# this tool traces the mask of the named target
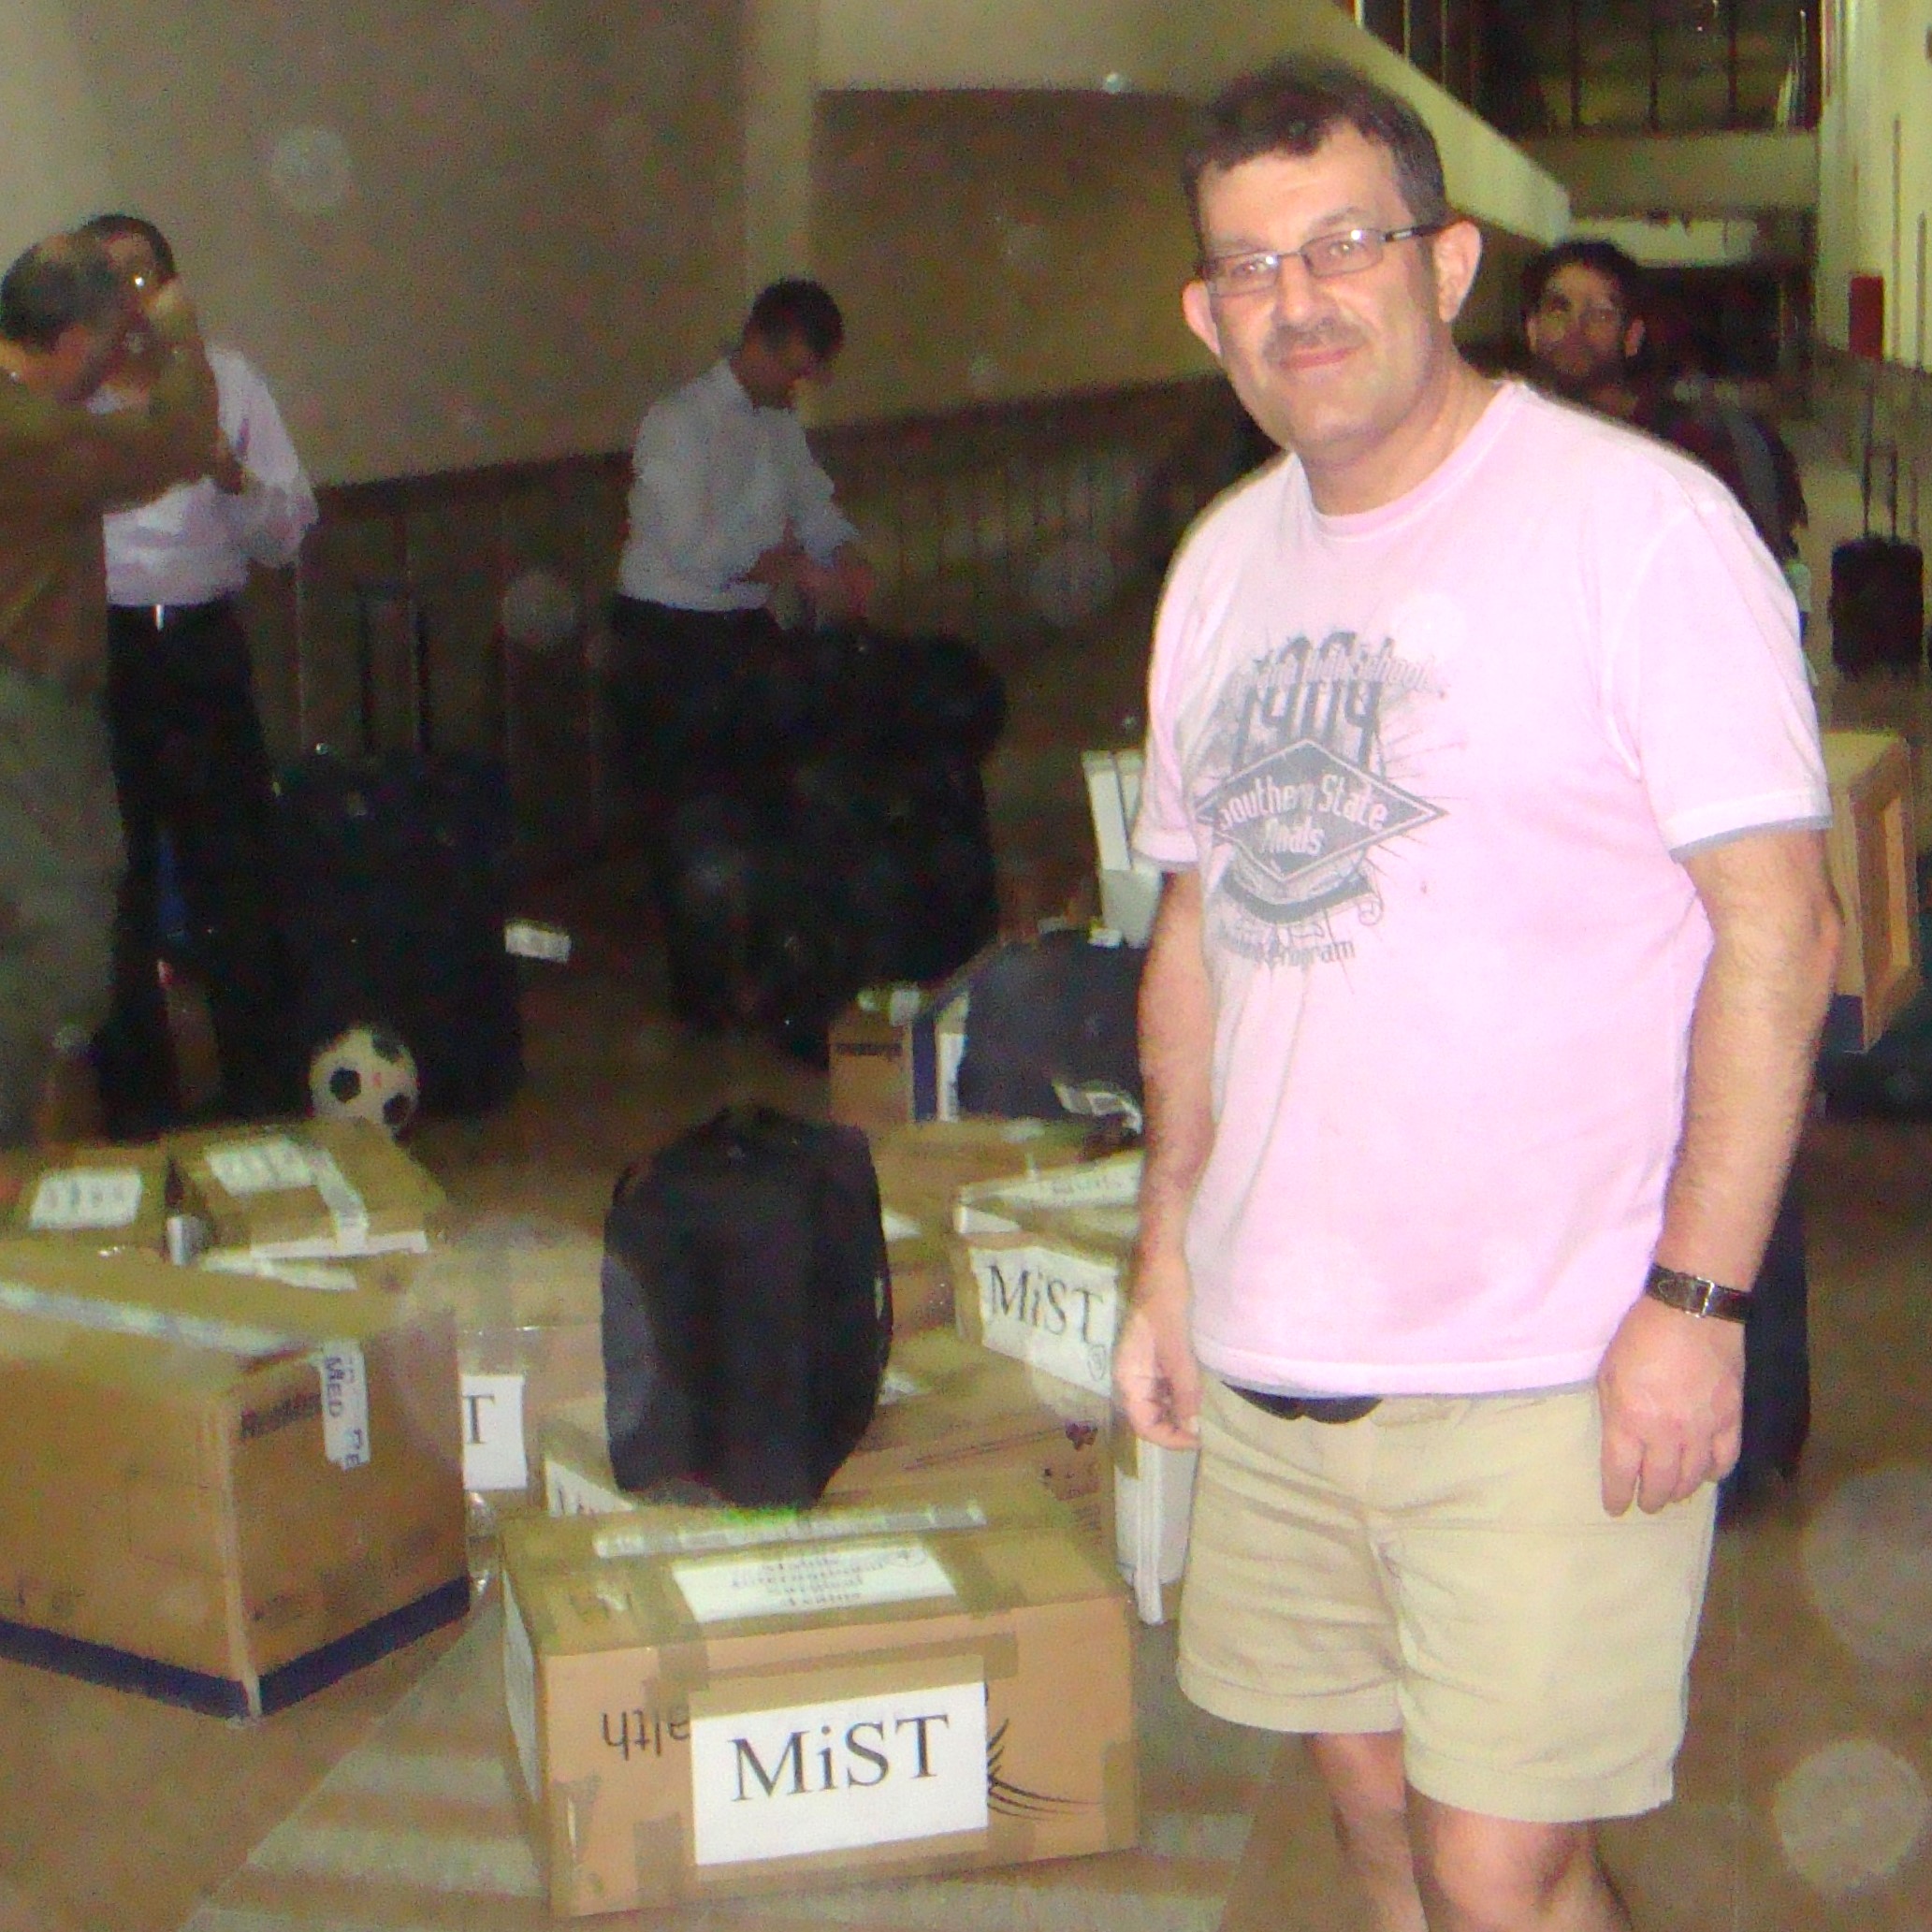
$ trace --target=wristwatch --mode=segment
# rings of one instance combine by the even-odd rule
[[[1645,1294],[1673,1308],[1699,1317],[1712,1317],[1741,1323],[1747,1319],[1751,1302],[1750,1291],[1736,1289],[1688,1272],[1652,1263],[1645,1284]]]

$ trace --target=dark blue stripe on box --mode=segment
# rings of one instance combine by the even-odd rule
[[[240,1719],[282,1709],[365,1664],[467,1613],[472,1585],[466,1576],[454,1579],[379,1619],[273,1671],[261,1680],[259,1714],[252,1709],[246,1687],[240,1682],[145,1658],[122,1649],[0,1620],[0,1656],[219,1717]]]

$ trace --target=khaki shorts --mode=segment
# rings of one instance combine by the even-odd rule
[[[1228,1721],[1288,1733],[1402,1733],[1408,1781],[1428,1798],[1489,1816],[1553,1823],[1636,1814],[1667,1801],[1686,1719],[1688,1668],[1702,1605],[1715,1511],[1713,1487],[1654,1516],[1607,1517],[1600,1500],[1600,1425],[1595,1390],[1457,1399],[1392,1398],[1360,1420],[1341,1425],[1270,1416],[1209,1377],[1180,1642],[1180,1684],[1192,1702]]]

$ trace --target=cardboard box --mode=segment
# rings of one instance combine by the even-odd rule
[[[449,1308],[460,1329],[514,1329],[596,1325],[601,1317],[602,1230],[529,1213],[491,1213],[478,1215],[450,1236],[432,1244],[431,1251],[415,1268],[412,1292],[422,1304]]]
[[[255,1716],[283,1705],[468,1608],[453,1330],[446,1316],[409,1319],[393,1295],[372,1289],[325,1293],[174,1267],[155,1258],[79,1257],[51,1242],[0,1243],[0,1653],[230,1716]]]
[[[695,1512],[512,1522],[504,1529],[505,1680],[510,1733],[547,1865],[552,1911],[571,1915],[1084,1854],[1132,1846],[1138,1831],[1130,1643],[1125,1600],[1111,1566],[1078,1539],[1051,1501],[1036,1490],[983,1502],[970,1494],[879,1496],[808,1514]]]
[[[867,990],[834,1021],[829,1032],[830,1116],[833,1120],[870,1130],[907,1122],[957,1118],[957,1079],[966,1036],[970,966],[934,990],[907,984]]]
[[[188,1202],[209,1222],[215,1248],[242,1250],[258,1258],[300,1260],[425,1251],[446,1205],[440,1186],[383,1129],[369,1123],[312,1121],[179,1137],[166,1143],[181,1172]]]
[[[878,1412],[866,1434],[828,1487],[827,1497],[922,1486],[939,1480],[998,1478],[1035,1482],[1068,1508],[1097,1548],[1112,1549],[1114,1487],[1108,1402],[938,1329],[896,1339]],[[648,1506],[618,1487],[610,1467],[602,1392],[554,1409],[538,1431],[545,1506],[555,1515],[634,1513]]]
[[[1019,1179],[1083,1161],[1098,1142],[1088,1124],[1068,1121],[968,1119],[902,1124],[868,1131],[879,1183],[893,1286],[895,1332],[904,1334],[954,1324],[955,1257],[951,1230],[960,1188],[991,1180]]]
[[[62,1149],[58,1154],[9,1155],[0,1180],[0,1198],[6,1199],[3,1238],[28,1236],[55,1240],[90,1253],[141,1252],[159,1256],[166,1252],[170,1178],[168,1156],[159,1146],[91,1145]]]
[[[464,1486],[470,1492],[527,1496],[542,1481],[542,1425],[553,1413],[588,1402],[596,1403],[601,1427],[603,1383],[601,1326],[586,1323],[564,1326],[460,1330],[458,1337]]]
[[[1095,831],[1102,924],[1132,946],[1147,945],[1159,898],[1162,876],[1159,869],[1135,856],[1130,844],[1143,775],[1143,756],[1139,750],[1084,751],[1082,756]]]
[[[1834,1016],[1833,1031],[1857,1050],[1871,1046],[1922,987],[1922,969],[1910,752],[1904,739],[1890,732],[1825,732],[1823,741],[1835,816],[1826,845],[1832,878],[1845,921],[1835,1002],[1848,1010]]]
[[[1141,1156],[1135,1151],[1071,1169],[962,1189],[956,1211],[956,1317],[959,1332],[968,1340],[1021,1360],[1106,1401],[1111,1398],[1111,1359],[1136,1234]]]
[[[1115,1426],[1113,1477],[1116,1561],[1133,1594],[1141,1622],[1157,1626],[1174,1616],[1186,1564],[1198,1451],[1167,1449],[1136,1437],[1123,1421]]]

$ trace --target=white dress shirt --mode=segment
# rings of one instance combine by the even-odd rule
[[[207,352],[217,385],[219,425],[248,475],[240,493],[227,494],[208,477],[175,487],[140,507],[104,517],[109,599],[115,605],[193,604],[227,597],[243,588],[251,563],[276,569],[291,563],[318,514],[314,494],[266,383],[240,353],[217,345]]]
[[[723,611],[759,608],[768,601],[768,588],[744,577],[762,553],[792,537],[818,562],[824,565],[857,531],[834,504],[834,486],[810,453],[802,426],[791,409],[757,407],[725,360],[721,361],[654,405],[643,421],[634,447],[628,535],[619,568],[620,588],[630,597],[692,610]]]

